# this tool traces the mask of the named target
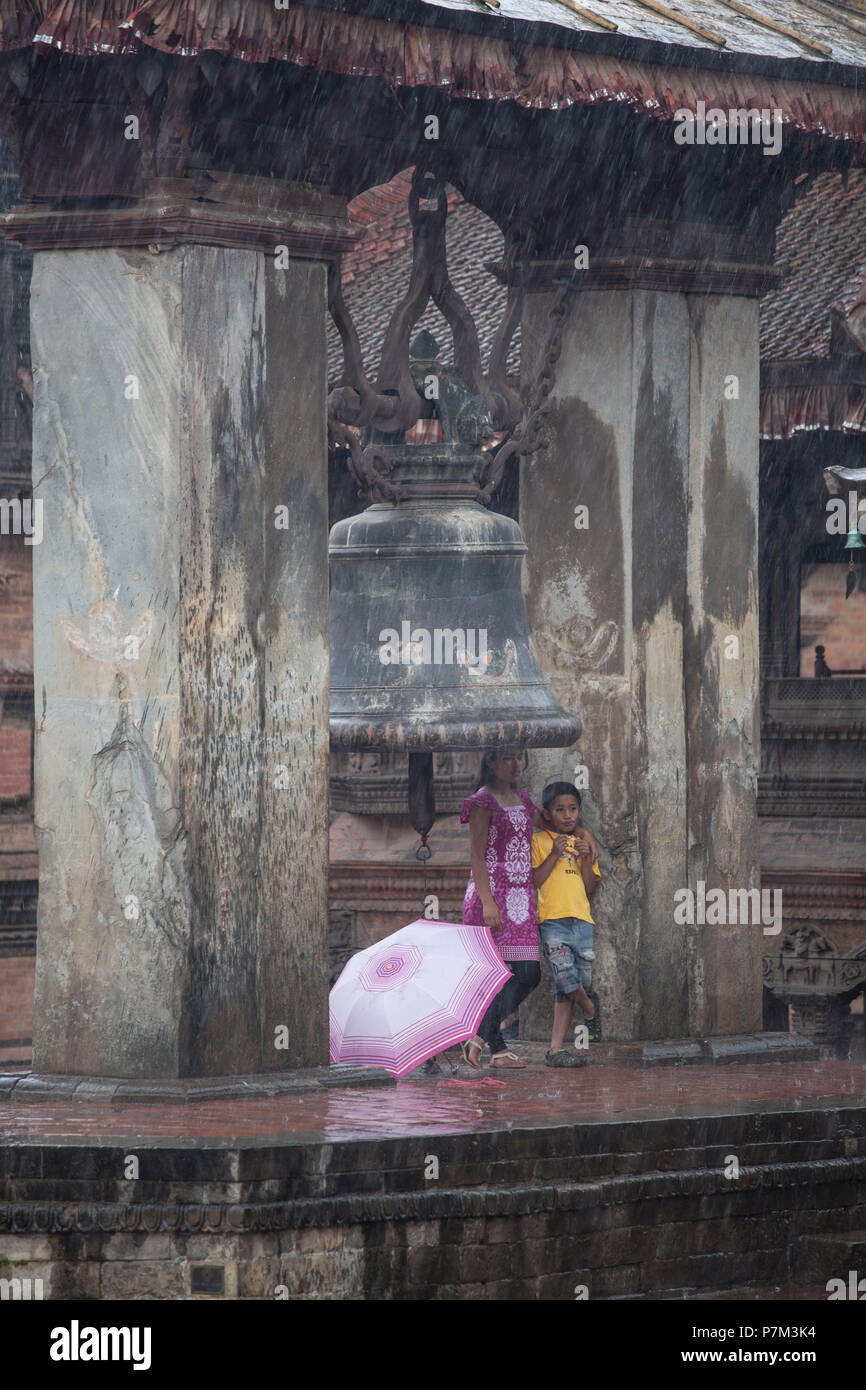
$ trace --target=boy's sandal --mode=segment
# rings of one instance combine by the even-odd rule
[[[464,1062],[474,1069],[481,1069],[482,1064],[481,1061],[483,1050],[482,1044],[470,1039],[461,1043],[460,1046]],[[469,1051],[474,1048],[478,1053],[478,1060],[473,1060]]]
[[[509,1069],[525,1069],[526,1063],[524,1062],[511,1051],[506,1051],[495,1053],[491,1058],[491,1066]]]
[[[545,1064],[550,1067],[567,1068],[584,1067],[587,1063],[586,1058],[581,1058],[564,1047],[553,1054],[549,1050],[545,1055]]]
[[[586,1024],[588,1031],[588,1041],[593,1042],[600,1042],[602,1039],[602,1032],[599,1000],[597,994],[593,991],[587,991],[588,996],[594,1004],[594,1013],[592,1019],[586,1020]]]

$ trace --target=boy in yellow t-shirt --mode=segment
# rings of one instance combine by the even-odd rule
[[[592,849],[584,831],[579,830],[581,795],[571,783],[553,781],[542,791],[543,818],[548,828],[532,835],[533,882],[538,894],[538,921],[543,951],[552,972],[556,989],[552,1038],[545,1060],[548,1066],[571,1067],[582,1065],[582,1060],[563,1045],[571,1024],[575,1004],[579,1004],[589,1022],[595,1017],[595,1005],[586,991],[590,986],[594,926],[588,902],[601,877],[597,859],[593,862]]]

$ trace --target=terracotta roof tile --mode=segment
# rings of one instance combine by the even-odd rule
[[[785,216],[777,232],[776,265],[786,273],[781,287],[761,300],[761,361],[790,360],[830,356],[831,310],[850,311],[866,274],[866,170],[851,171],[846,189],[839,174],[825,174],[817,178],[804,198]]]

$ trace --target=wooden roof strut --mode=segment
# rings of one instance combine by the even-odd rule
[[[716,0],[716,2],[755,23],[771,31],[794,41],[809,51],[825,57],[832,57],[832,48],[815,40],[805,37],[789,26],[780,23],[763,15],[737,0]]]
[[[559,4],[582,19],[586,20],[610,32],[618,32],[617,24],[570,0],[552,0],[553,3]]]
[[[726,40],[715,32],[707,29],[665,5],[658,0],[635,0],[636,4],[687,29],[698,37],[720,48],[726,47]]]
[[[859,19],[855,19],[852,15],[820,0],[797,0],[800,5],[819,14],[823,17],[840,23],[860,35],[866,35],[866,23]]]

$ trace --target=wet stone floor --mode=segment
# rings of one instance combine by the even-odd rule
[[[597,1065],[569,1071],[553,1070],[533,1061],[522,1071],[474,1073],[462,1066],[443,1076],[413,1074],[391,1087],[341,1088],[275,1098],[188,1103],[124,1104],[80,1100],[8,1104],[0,1108],[0,1142],[30,1141],[111,1143],[132,1138],[196,1147],[208,1141],[245,1139],[297,1143],[477,1132],[580,1124],[617,1119],[719,1114],[820,1107],[834,1100],[866,1101],[866,1063],[828,1060],[811,1063],[674,1067],[643,1070]]]

